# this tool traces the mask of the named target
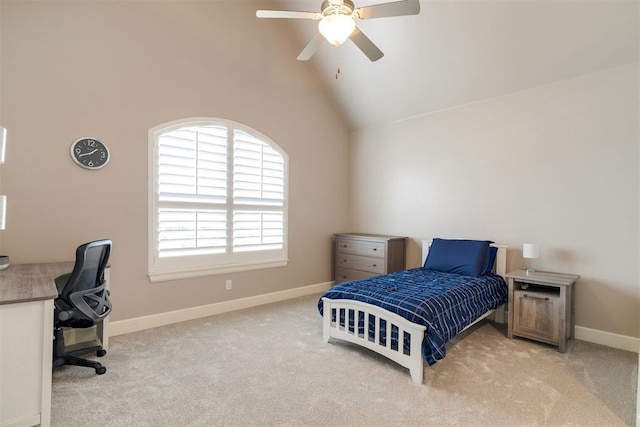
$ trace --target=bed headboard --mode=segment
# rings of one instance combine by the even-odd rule
[[[502,276],[506,281],[506,268],[507,250],[508,246],[504,245],[496,244],[491,244],[490,246],[499,248],[496,255],[495,267],[496,273]],[[424,265],[426,259],[429,251],[429,248],[432,242],[431,240],[422,240],[422,261],[421,265]]]

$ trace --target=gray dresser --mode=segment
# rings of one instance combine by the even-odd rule
[[[390,273],[405,268],[405,245],[406,237],[356,233],[335,234],[335,284],[346,281],[355,280],[378,275]]]

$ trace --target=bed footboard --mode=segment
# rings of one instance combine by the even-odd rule
[[[369,304],[352,300],[338,299],[331,299],[324,297],[323,302],[323,334],[324,342],[328,343],[331,337],[351,342],[371,350],[386,357],[404,367],[409,369],[412,379],[415,383],[422,384],[423,380],[423,363],[421,351],[424,336],[425,326],[415,324],[395,314]],[[410,345],[406,350],[403,344],[407,339],[409,337]],[[392,335],[397,337],[396,343],[392,342]],[[383,327],[385,332],[380,332]]]

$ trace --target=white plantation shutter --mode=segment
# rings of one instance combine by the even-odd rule
[[[196,253],[224,253],[226,246],[226,210],[216,210],[178,209],[160,208],[158,215],[158,248],[160,256],[187,255],[191,252]]]
[[[284,197],[284,162],[282,156],[265,143],[244,132],[236,130],[234,134],[233,167],[233,203],[235,208],[233,214],[233,251],[248,251],[264,249],[281,249],[284,241],[284,217],[283,213]]]
[[[158,138],[158,241],[157,245],[160,258],[166,256],[187,255],[191,252],[196,253],[224,253],[226,246],[226,211],[225,207],[227,196],[227,128],[218,126],[186,127],[161,134]]]
[[[182,271],[206,271],[211,275],[212,269],[241,270],[276,262],[280,267],[286,260],[286,155],[273,143],[256,132],[236,123],[218,120],[199,121],[183,122],[150,131],[154,155],[150,185],[153,192],[152,209],[153,225],[150,229],[150,244],[153,248],[149,264],[150,276],[168,274],[172,278]]]
[[[284,165],[282,156],[265,143],[242,131],[234,131],[234,169],[233,173],[234,203],[256,204],[282,206],[284,201]]]

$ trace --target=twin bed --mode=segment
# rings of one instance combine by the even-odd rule
[[[340,283],[323,294],[318,303],[318,308],[323,317],[323,338],[326,343],[332,338],[349,341],[374,351],[409,369],[413,381],[421,384],[423,380],[423,358],[431,366],[446,355],[445,343],[465,329],[496,311],[496,321],[503,322],[503,304],[507,302],[508,294],[504,276],[506,272],[506,246],[496,245],[489,241],[433,239],[422,243],[423,267],[399,271],[386,275]]]

